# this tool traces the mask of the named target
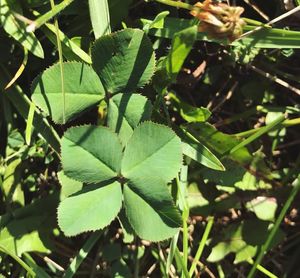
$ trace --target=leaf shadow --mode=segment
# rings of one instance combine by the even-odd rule
[[[149,45],[149,40],[145,34],[143,32],[139,46],[140,46],[134,61],[133,67],[124,89],[124,92],[130,92],[134,90],[139,83],[141,78],[142,77],[150,62],[153,55],[153,51],[152,47],[142,47]],[[133,35],[128,45],[128,49],[129,47],[130,49],[131,43],[138,37]]]

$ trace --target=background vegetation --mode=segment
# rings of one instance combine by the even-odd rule
[[[242,38],[232,41],[198,32],[198,20],[185,10],[159,3],[167,1],[110,0],[106,1],[0,0],[0,199],[0,274],[5,277],[205,277],[300,277],[298,259],[300,254],[299,203],[299,113],[299,76],[300,20],[298,0],[292,1],[229,1],[231,5],[244,6],[245,23],[243,33],[254,30]],[[107,132],[105,146],[120,149],[119,158],[125,146],[122,168],[118,159],[114,163],[115,174],[83,176],[86,160],[82,159],[84,154],[69,149],[68,139],[76,140],[75,126],[91,125],[99,125],[100,137]],[[137,145],[155,149],[164,140],[175,142],[171,147],[155,152],[157,158],[134,174],[129,172]],[[136,199],[130,204],[126,185],[127,181],[159,191],[155,196],[149,191],[143,200],[159,212],[158,222],[152,222],[153,213],[139,215],[139,210],[147,206]],[[83,183],[104,182],[107,189],[118,182],[126,189],[112,195],[98,195],[107,202],[102,207],[97,198],[81,198]],[[70,229],[69,221],[73,221],[93,203],[95,209]],[[132,120],[130,128],[118,124],[119,117]],[[124,197],[128,223],[124,210],[113,211],[117,199],[120,210]],[[120,92],[134,100],[124,107]],[[163,228],[159,221],[165,217],[174,221]],[[50,102],[45,104],[41,83],[45,86]],[[75,72],[87,73],[79,84]],[[109,186],[105,183],[108,178],[119,178]],[[107,126],[119,134],[120,143],[116,134],[101,126]],[[98,152],[91,142],[89,153]],[[80,162],[74,172],[72,161]],[[162,125],[143,123],[147,119]],[[285,17],[279,17],[292,9],[296,9]],[[89,222],[91,216],[102,223]],[[135,46],[134,51],[128,50],[130,43]],[[127,143],[132,134],[135,143]],[[183,155],[179,166],[179,148]],[[192,5],[197,1],[181,1]],[[73,99],[69,89],[78,97]]]

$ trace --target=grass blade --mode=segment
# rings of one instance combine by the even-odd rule
[[[74,276],[77,270],[90,251],[102,234],[102,231],[98,231],[98,232],[93,233],[88,239],[80,250],[77,255],[73,260],[68,268],[65,273],[64,278],[70,278]]]
[[[91,64],[92,63],[91,58],[88,53],[87,53],[83,50],[59,29],[58,30],[58,36],[60,40],[62,48],[62,52],[66,59],[69,60],[78,60],[78,58],[82,61],[86,63]],[[57,35],[56,26],[50,23],[46,23],[40,28],[50,41],[53,44],[58,48],[57,39],[56,33]],[[74,57],[67,57],[65,52],[64,54],[64,49],[67,49],[74,53]],[[37,11],[33,11],[34,16],[38,16],[40,15]]]
[[[89,64],[92,64],[91,57],[75,43],[70,39],[60,30],[58,30],[59,36],[61,42],[62,48],[63,51],[65,47],[71,51],[71,52],[75,54],[75,58],[71,59],[74,60],[78,60],[77,57],[82,61]],[[54,45],[57,46],[57,42],[55,32],[55,27],[53,24],[47,23],[45,25],[40,28],[43,32]],[[64,56],[68,59],[65,54],[62,50]]]
[[[23,50],[24,48],[24,57],[22,62],[19,68],[14,76],[8,84],[6,85],[5,90],[6,90],[13,85],[16,81],[22,74],[27,64],[28,58],[28,51],[24,46]]]
[[[206,226],[205,230],[202,237],[197,251],[194,259],[191,266],[189,273],[190,276],[192,277],[197,265],[197,263],[201,257],[203,251],[209,235],[213,225],[214,221],[214,217],[209,217],[208,222]]]
[[[63,124],[65,124],[65,119],[66,101],[65,95],[64,78],[63,59],[62,49],[61,42],[59,34],[59,30],[58,21],[56,17],[55,16],[55,21],[54,26],[55,24],[55,28],[57,43],[59,58],[60,69],[61,79],[61,87],[63,103],[63,109],[62,114],[63,120]],[[52,11],[55,9],[55,5],[54,0],[50,0]]]
[[[29,25],[27,26],[26,31],[28,32],[32,32],[39,28],[55,16],[63,10],[73,2],[75,0],[65,0],[58,4],[48,12],[41,16],[36,20]]]
[[[221,161],[204,145],[198,140],[189,132],[183,128],[178,128],[174,126],[172,126],[173,128],[181,138],[182,140],[182,144],[183,154],[191,158],[201,164],[207,167],[216,170],[223,171],[226,169],[225,168]]]
[[[34,277],[36,277],[36,275],[32,268],[25,263],[24,261],[14,254],[4,248],[5,247],[0,246],[0,251],[1,251],[5,253],[10,256],[26,270],[28,274],[29,274]]]
[[[36,107],[34,103],[30,103],[29,111],[27,121],[25,132],[25,141],[27,145],[30,145],[31,141],[31,137],[33,124],[33,120]]]
[[[109,10],[108,1],[106,0],[89,0],[89,4],[90,16],[92,24],[95,37],[97,39],[102,36],[111,33],[110,20]]]
[[[229,154],[231,154],[243,147],[244,147],[255,140],[262,136],[264,134],[268,132],[278,125],[282,123],[285,119],[285,116],[283,115],[279,117],[271,123],[258,130],[257,132],[250,136],[246,139],[240,143],[230,150]]]
[[[20,5],[20,1],[16,1],[0,0],[0,25],[5,31],[8,34],[34,55],[40,58],[44,58],[44,52],[42,47],[39,41],[33,33],[31,32],[26,33],[26,25],[23,20],[24,18],[22,14],[22,9]]]
[[[278,129],[286,127],[291,127],[296,125],[300,125],[300,118],[293,118],[295,119],[286,120],[281,123],[278,127]],[[254,134],[260,130],[264,128],[265,127],[261,127],[259,128],[251,129],[246,131],[234,134],[234,136],[239,137],[247,137]]]
[[[55,152],[59,155],[60,151],[60,139],[56,131],[50,125],[46,118],[43,117],[41,113],[37,110],[35,110],[35,116],[33,120],[33,125],[35,128],[49,144]],[[9,89],[5,94],[2,92],[5,97],[8,98],[11,103],[16,109],[25,120],[29,114],[29,110],[32,103],[28,97],[27,97],[19,86],[14,86]],[[0,85],[6,84],[7,80],[12,79],[2,65],[0,68]],[[9,78],[5,78],[6,75]]]
[[[240,45],[238,44],[247,45],[250,47],[263,48],[276,48],[280,49],[287,48],[300,48],[300,32],[296,31],[273,28],[265,28],[238,41],[232,42],[232,45]],[[161,37],[171,39],[173,38],[175,33],[194,25],[194,21],[185,19],[173,18],[164,18],[164,28],[156,29],[150,29],[148,33],[157,37]],[[209,38],[202,32],[198,32],[197,40],[203,41],[214,41],[218,43],[225,44],[229,44],[225,41]],[[149,20],[143,19],[142,24],[144,25],[149,24],[153,21]],[[248,26],[244,29],[249,30],[256,28],[256,26]]]
[[[254,277],[256,270],[261,262],[263,258],[265,253],[274,237],[288,210],[292,203],[292,202],[299,191],[300,189],[300,176],[298,176],[298,178],[294,181],[293,185],[293,189],[291,190],[290,194],[283,207],[267,239],[265,243],[262,247],[247,277],[247,278],[251,278]]]
[[[179,232],[172,238],[170,246],[170,251],[167,258],[166,267],[166,273],[168,274],[173,260],[175,255],[175,251],[177,247],[177,244],[179,236]]]
[[[275,275],[271,272],[262,266],[261,265],[257,265],[257,270],[258,270],[264,274],[268,277],[273,278],[277,278],[279,277]],[[252,259],[249,259],[248,262],[249,264],[253,265],[253,263],[254,263]]]
[[[190,276],[184,261],[182,256],[181,255],[179,250],[178,247],[175,250],[175,255],[179,263],[181,268],[182,268],[183,274],[185,278],[190,278]]]
[[[36,274],[38,278],[51,278],[51,276],[47,274],[47,273],[43,268],[36,264],[36,263],[33,259],[28,253],[24,253],[23,255],[25,258],[25,260],[29,266],[33,269]]]

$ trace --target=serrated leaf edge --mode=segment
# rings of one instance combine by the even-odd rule
[[[35,102],[33,98],[34,94],[34,88],[36,84],[43,74],[46,72],[53,70],[54,67],[60,64],[61,63],[57,62],[47,67],[35,77],[31,83],[30,87],[31,97],[32,102],[35,103],[38,108],[42,111],[44,115],[49,116],[54,123],[58,125],[63,125],[63,124],[56,121],[52,118],[48,112],[44,110]],[[91,65],[84,62],[75,61],[75,60],[73,61],[67,61],[63,62],[64,66],[66,64],[83,64],[88,67],[96,73],[92,66]],[[100,82],[102,85],[104,89],[105,89],[99,77],[98,77]],[[104,99],[105,99],[105,95],[104,94],[103,99],[100,100],[99,103]],[[71,119],[69,120],[73,120],[75,119]],[[84,112],[83,110],[82,113]]]
[[[66,130],[60,139],[60,153],[59,151],[60,159],[61,169],[67,177],[81,183],[88,185],[100,182],[98,181],[88,182],[84,182],[79,180],[72,177],[70,177],[65,173],[62,162],[62,152],[61,148],[62,146],[61,142],[65,134],[68,130],[72,128],[83,127],[88,127],[93,126],[98,127],[102,127],[109,130],[112,133],[117,135],[118,141],[122,147],[122,145],[121,141],[118,135],[118,134],[113,131],[108,127],[106,126],[86,124],[81,124],[83,125],[77,125],[73,126]],[[124,151],[122,151],[122,155],[121,160],[122,162]],[[116,177],[114,178],[117,178],[117,174]],[[123,150],[123,147],[122,148]]]
[[[131,227],[136,234],[142,239],[149,240],[152,242],[159,242],[167,240],[171,238],[172,236],[165,238],[164,238],[160,240],[156,240],[148,238],[142,238],[136,230],[133,225],[130,218],[127,213],[127,208],[124,200],[123,198],[123,202],[126,216],[129,222]],[[150,205],[149,202],[145,201],[146,200],[142,197],[132,189],[130,187],[130,191],[131,190],[137,195],[145,202],[156,212],[157,210],[153,208],[154,207]],[[172,199],[171,203],[176,210],[178,214],[179,217],[181,218],[177,207],[175,205]],[[180,227],[176,228],[175,226],[174,228],[170,227],[170,229],[175,229],[179,230]],[[123,192],[123,196],[124,198],[124,194]],[[160,221],[164,222],[163,220]],[[159,213],[158,214],[160,217]]]
[[[96,40],[91,48],[91,53],[93,53],[94,49],[95,48],[97,43],[104,37],[112,37],[117,34],[125,31],[126,30],[131,30],[135,31],[137,30],[142,32],[148,39],[153,52],[151,56],[151,61],[153,58],[153,69],[150,77],[148,81],[136,88],[139,89],[143,89],[146,85],[150,84],[151,81],[156,71],[157,67],[156,53],[155,52],[153,48],[153,45],[150,40],[148,36],[143,30],[136,28],[127,28],[125,29],[118,30],[109,34],[105,35],[101,37]],[[118,91],[120,92],[115,92],[114,95],[117,94],[122,93],[122,91]],[[103,86],[105,90],[107,94],[108,92],[104,86],[103,84]],[[91,66],[93,67],[93,60]],[[90,55],[93,56],[93,55],[94,54]],[[94,71],[96,72],[95,69]],[[101,79],[100,81],[102,82]]]
[[[125,146],[124,145],[124,149],[123,153],[124,154],[127,147],[133,135],[135,130],[142,125],[146,123],[150,123],[155,125],[158,126],[162,127],[169,130],[170,131],[179,139],[180,143],[180,153],[181,151],[180,165],[184,164],[183,163],[183,151],[181,138],[177,135],[175,131],[171,128],[170,127],[163,124],[157,123],[153,121],[146,120],[137,125],[138,126],[134,129],[132,134],[128,140]],[[165,180],[166,184],[172,181],[175,177],[174,177],[170,179],[166,181]],[[122,158],[123,160],[124,155],[123,156]],[[178,173],[180,170],[179,168]],[[121,170],[122,172],[122,169]]]
[[[59,205],[56,210],[56,220],[58,225],[60,229],[64,234],[67,238],[69,238],[77,236],[81,234],[92,232],[99,231],[97,230],[102,230],[109,226],[117,217],[119,214],[122,208],[122,204],[121,204],[120,209],[117,213],[115,217],[108,223],[100,229],[89,229],[85,231],[77,233],[78,234],[71,235],[65,234],[65,233],[61,227],[59,223],[59,219],[58,212],[60,206],[62,202],[62,200],[59,204]],[[122,193],[122,202],[123,204],[123,191]],[[70,198],[68,197],[63,200]]]

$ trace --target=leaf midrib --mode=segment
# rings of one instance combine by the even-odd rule
[[[127,118],[126,113],[126,112],[125,110],[123,114],[118,113],[120,114],[117,114],[122,116],[122,118],[124,118],[129,127],[133,130],[134,128],[131,124]],[[114,104],[118,111],[119,111],[119,105],[118,107],[117,102],[116,104],[112,98],[112,103]]]
[[[99,94],[99,92],[87,93],[68,92],[65,91],[66,96],[67,95],[80,96],[90,96],[88,97],[93,96],[93,97],[95,96],[99,96],[100,100],[103,96],[103,94]],[[46,96],[49,95],[61,95],[61,92],[59,91],[54,91],[52,92],[47,92]],[[35,93],[34,95],[40,95],[44,96],[45,95],[41,92],[37,92],[39,93]]]
[[[127,185],[130,190],[134,192],[134,194],[135,194],[140,198],[151,208],[161,217],[161,215],[162,215],[168,219],[168,220],[176,225],[178,225],[179,224],[175,221],[165,213],[163,213],[163,211],[159,209],[158,209],[154,206],[147,200],[142,196],[139,194],[132,188],[128,185]],[[170,203],[170,207],[172,207],[172,209],[175,209],[174,205],[171,200]],[[162,221],[167,225],[163,220]],[[174,227],[169,227],[172,228],[176,228]]]
[[[76,218],[69,227],[68,231],[69,230],[73,231],[73,227],[75,227],[75,229],[78,225],[78,223],[84,223],[86,218],[86,215],[88,215],[87,211],[94,213],[95,212],[95,208],[98,208],[99,205],[95,202],[94,201],[92,206],[89,206],[89,202],[85,202],[85,206],[84,209],[82,208]],[[115,215],[115,217],[111,219],[111,221],[105,225],[101,225],[102,227],[101,229],[109,225],[118,214],[118,211]],[[118,185],[119,184],[113,185],[115,184],[111,184],[107,186],[112,186],[117,187]],[[117,206],[121,208],[122,202],[119,202],[120,206]],[[113,192],[112,188],[111,189]],[[85,219],[82,219],[83,218]]]
[[[162,145],[158,148],[152,153],[149,155],[143,160],[138,162],[129,169],[126,170],[127,174],[133,171],[133,169],[134,169],[139,166],[143,164],[147,161],[153,156],[161,149],[164,147],[176,137],[174,136],[172,137]]]
[[[117,176],[117,174],[115,170],[113,169],[106,163],[101,159],[99,158],[93,153],[88,150],[82,146],[78,144],[72,140],[67,137],[64,138],[70,142],[72,142],[75,146],[79,147],[92,156],[97,160],[99,161],[114,174]]]

